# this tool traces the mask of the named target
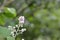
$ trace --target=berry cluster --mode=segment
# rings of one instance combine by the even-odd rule
[[[8,25],[8,29],[11,31],[11,36],[15,37],[20,34],[22,34],[25,30],[26,32],[26,28],[24,28],[20,26],[20,28],[17,24],[15,27],[9,26]]]

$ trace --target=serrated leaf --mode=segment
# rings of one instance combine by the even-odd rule
[[[10,18],[16,17],[16,10],[13,8],[5,8],[4,11],[5,11],[5,15]]]

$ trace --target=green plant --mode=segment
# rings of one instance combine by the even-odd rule
[[[5,7],[1,13],[0,11],[0,25],[3,25],[2,26],[6,24],[7,19],[10,19],[11,20],[16,17],[16,10],[13,8],[11,8]],[[0,36],[2,36],[6,38],[8,39],[6,40],[15,40],[15,38],[11,37],[10,34],[11,31],[6,27],[2,27],[0,26]]]

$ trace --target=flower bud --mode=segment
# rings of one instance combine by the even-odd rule
[[[15,29],[15,27],[12,28]]]
[[[24,40],[23,38],[22,40]]]
[[[13,26],[8,26],[9,28]]]
[[[18,25],[15,26],[18,27]]]
[[[8,26],[8,29],[11,30],[12,30],[12,26]]]
[[[25,27],[24,29],[20,30],[23,32],[26,31]]]

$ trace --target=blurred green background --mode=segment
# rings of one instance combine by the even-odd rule
[[[22,15],[23,16],[25,16],[25,22],[24,27],[28,30],[25,32],[21,35],[21,34],[16,37],[16,40],[21,40],[21,38],[24,38],[26,40],[60,40],[60,0],[0,0],[0,25],[1,27],[5,27],[10,26],[8,25],[15,26],[17,23],[18,25],[18,17]],[[2,36],[3,37],[0,37],[1,40],[5,40],[6,39]],[[10,9],[10,10],[9,11],[9,9]],[[1,31],[2,31],[2,30],[1,29]]]

